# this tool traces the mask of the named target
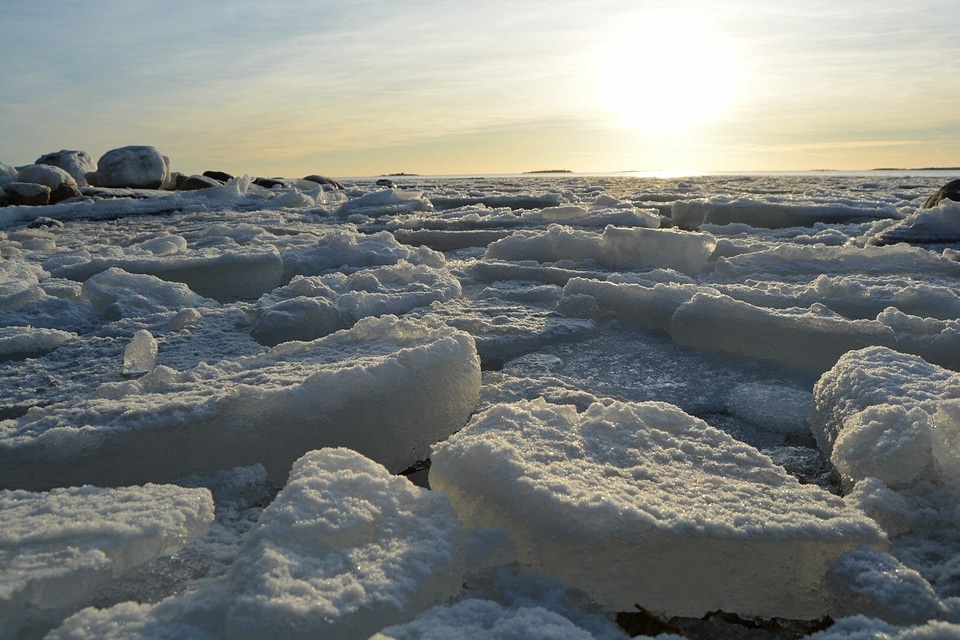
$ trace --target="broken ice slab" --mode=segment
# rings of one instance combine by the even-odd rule
[[[929,363],[919,356],[904,354],[885,347],[872,347],[846,353],[815,385],[811,427],[821,450],[837,467],[848,486],[869,477],[877,478],[895,489],[904,489],[923,481],[946,482],[960,477],[960,412],[956,401],[960,398],[960,373]]]
[[[211,493],[206,489],[190,489],[166,485],[147,485],[112,489],[89,487],[55,489],[47,493],[32,493],[24,491],[0,491],[0,638],[18,637],[27,630],[44,630],[56,625],[74,610],[100,586],[133,567],[175,552],[206,532],[215,515]]]
[[[212,475],[219,470],[262,463],[273,481],[283,483],[293,461],[307,451],[329,445],[355,448],[397,473],[429,454],[429,446],[464,426],[479,397],[480,368],[474,340],[466,333],[435,323],[386,317],[363,319],[354,327],[311,342],[287,342],[259,355],[200,365],[183,373],[163,366],[137,380],[104,384],[94,396],[31,409],[23,417],[0,424],[0,487],[40,490],[52,487],[91,484],[110,486],[169,481],[188,475]]]
[[[258,526],[248,534],[233,574],[231,603],[226,616],[227,636],[234,639],[287,638],[364,638],[388,625],[409,621],[423,611],[460,593],[463,580],[463,529],[446,495],[417,487],[356,452],[343,448],[312,451],[294,463],[289,482],[262,514]]]
[[[802,485],[764,454],[666,403],[626,403],[610,400],[594,403],[581,414],[572,405],[553,405],[538,400],[493,406],[475,417],[465,429],[433,448],[430,486],[448,493],[465,525],[502,527],[511,533],[523,564],[586,591],[595,600],[617,611],[631,611],[635,603],[673,615],[698,616],[715,609],[768,617],[816,618],[828,611],[822,582],[830,565],[839,555],[863,545],[885,549],[885,536],[873,521],[816,485]]]

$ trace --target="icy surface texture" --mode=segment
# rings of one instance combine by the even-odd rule
[[[231,587],[233,595],[226,619],[229,638],[363,638],[388,625],[410,620],[422,611],[460,592],[463,581],[462,528],[446,495],[416,487],[402,477],[392,476],[381,466],[347,449],[330,449],[308,453],[295,464],[288,484],[263,514],[258,526],[245,541],[246,550],[237,564]]]
[[[493,243],[488,248],[485,255],[487,259],[518,260],[534,260],[544,263],[554,263],[563,261],[580,262],[589,261],[612,268],[619,266],[664,267],[691,274],[700,273],[717,244],[710,234],[686,233],[668,229],[624,228],[609,226],[601,233],[582,231],[559,225],[551,225],[547,231],[519,231],[513,235]]]
[[[16,637],[21,633],[30,635],[29,629],[50,628],[71,612],[71,607],[88,596],[91,591],[135,567],[160,556],[171,554],[205,533],[213,518],[213,502],[209,490],[159,485],[112,489],[89,487],[55,489],[46,493],[32,493],[24,491],[0,491],[0,637]]]
[[[899,218],[895,207],[853,206],[846,204],[802,204],[774,203],[743,198],[731,201],[712,199],[696,199],[676,202],[671,207],[671,217],[676,225],[685,229],[699,229],[703,224],[714,225],[745,224],[754,227],[772,229],[812,225],[817,222],[839,223],[869,219]]]
[[[816,486],[802,485],[753,448],[665,403],[598,402],[579,415],[573,406],[550,405],[540,400],[492,407],[475,417],[468,427],[434,448],[430,485],[449,494],[465,524],[506,527],[518,547],[521,563],[576,586],[615,610],[629,611],[636,603],[675,615],[699,615],[718,608],[750,615],[814,618],[827,611],[822,586],[829,564],[845,552],[864,544],[884,547],[886,538],[872,521]]]
[[[955,420],[955,400],[960,397],[960,374],[929,363],[917,356],[903,354],[884,347],[873,347],[847,353],[815,384],[812,429],[822,451],[832,459],[848,485],[869,477],[875,477],[895,488],[906,488],[925,480],[941,482],[960,478],[960,421]]]
[[[311,451],[295,463],[288,482],[244,538],[232,570],[218,577],[197,582],[186,592],[152,604],[123,603],[101,610],[88,608],[66,620],[51,638],[283,638],[365,638],[386,626],[410,621],[423,611],[458,595],[463,587],[465,533],[446,495],[417,487],[354,451],[340,448]],[[235,481],[219,488],[222,495],[247,477],[234,471]]]
[[[398,264],[356,271],[350,274],[335,273],[324,276],[296,276],[287,286],[279,288],[257,301],[257,317],[251,332],[261,343],[271,346],[290,340],[311,340],[352,325],[363,317],[388,314],[399,315],[434,302],[442,302],[458,297],[462,291],[459,281],[444,269],[439,269],[426,265],[414,265],[402,260]]]
[[[309,450],[325,446],[348,446],[363,452],[397,473],[427,455],[430,445],[462,427],[477,401],[480,383],[479,359],[471,336],[442,325],[387,316],[359,321],[353,328],[316,341],[284,343],[264,353],[179,372],[164,366],[137,380],[103,384],[95,396],[33,409],[4,431],[0,444],[0,487],[37,489],[85,483],[113,486],[151,481],[169,481],[191,474],[211,474],[221,469],[262,463],[273,480],[282,483],[293,461]]]

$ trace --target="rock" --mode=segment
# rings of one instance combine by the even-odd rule
[[[50,201],[51,189],[45,185],[31,182],[9,182],[3,186],[4,191],[8,198],[10,205],[37,206],[47,205]]]
[[[343,185],[334,179],[315,174],[307,175],[303,179],[319,184],[325,187],[329,187],[335,190],[343,190]]]
[[[64,200],[81,195],[76,182],[72,175],[62,168],[53,165],[41,164],[22,166],[18,172],[18,178],[20,182],[33,183],[43,185],[50,189],[49,204],[55,204]]]
[[[169,159],[152,146],[127,146],[108,151],[99,159],[97,171],[86,174],[87,181],[91,186],[114,188],[136,188],[159,189],[170,180]]]
[[[376,181],[376,185],[391,188],[396,187],[392,180],[385,178],[381,178]]]
[[[285,186],[285,184],[282,180],[278,179],[274,179],[258,177],[253,180],[253,184],[255,184],[264,188],[270,189],[276,186]]]
[[[17,180],[18,174],[17,170],[12,166],[0,163],[0,186]]]
[[[225,172],[219,171],[210,170],[202,172],[202,175],[209,178],[225,183],[234,178],[231,174]]]
[[[213,178],[203,175],[182,176],[177,182],[176,189],[182,191],[206,189],[207,188],[222,186],[223,183]]]
[[[96,171],[97,167],[90,155],[84,151],[72,150],[63,150],[46,154],[36,160],[35,165],[49,165],[61,168],[73,177],[78,187],[87,187],[86,173]]]
[[[935,207],[942,201],[946,199],[956,201],[960,201],[960,179],[955,179],[942,186],[938,191],[928,198],[920,208],[927,209]]]

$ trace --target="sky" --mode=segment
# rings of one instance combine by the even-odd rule
[[[512,173],[560,169],[578,172],[863,170],[882,167],[960,167],[960,16],[953,0],[484,0],[295,0],[214,2],[210,0],[45,0],[37,2],[0,1],[0,162],[20,166],[59,149],[81,149],[96,159],[111,148],[152,144],[171,159],[171,169],[188,175],[210,169],[261,176]]]

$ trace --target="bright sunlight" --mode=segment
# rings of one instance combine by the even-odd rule
[[[597,107],[617,120],[620,125],[651,132],[680,132],[690,130],[717,119],[733,102],[741,82],[738,60],[732,44],[686,15],[664,14],[635,23],[614,36],[609,47],[601,55],[596,89]]]

